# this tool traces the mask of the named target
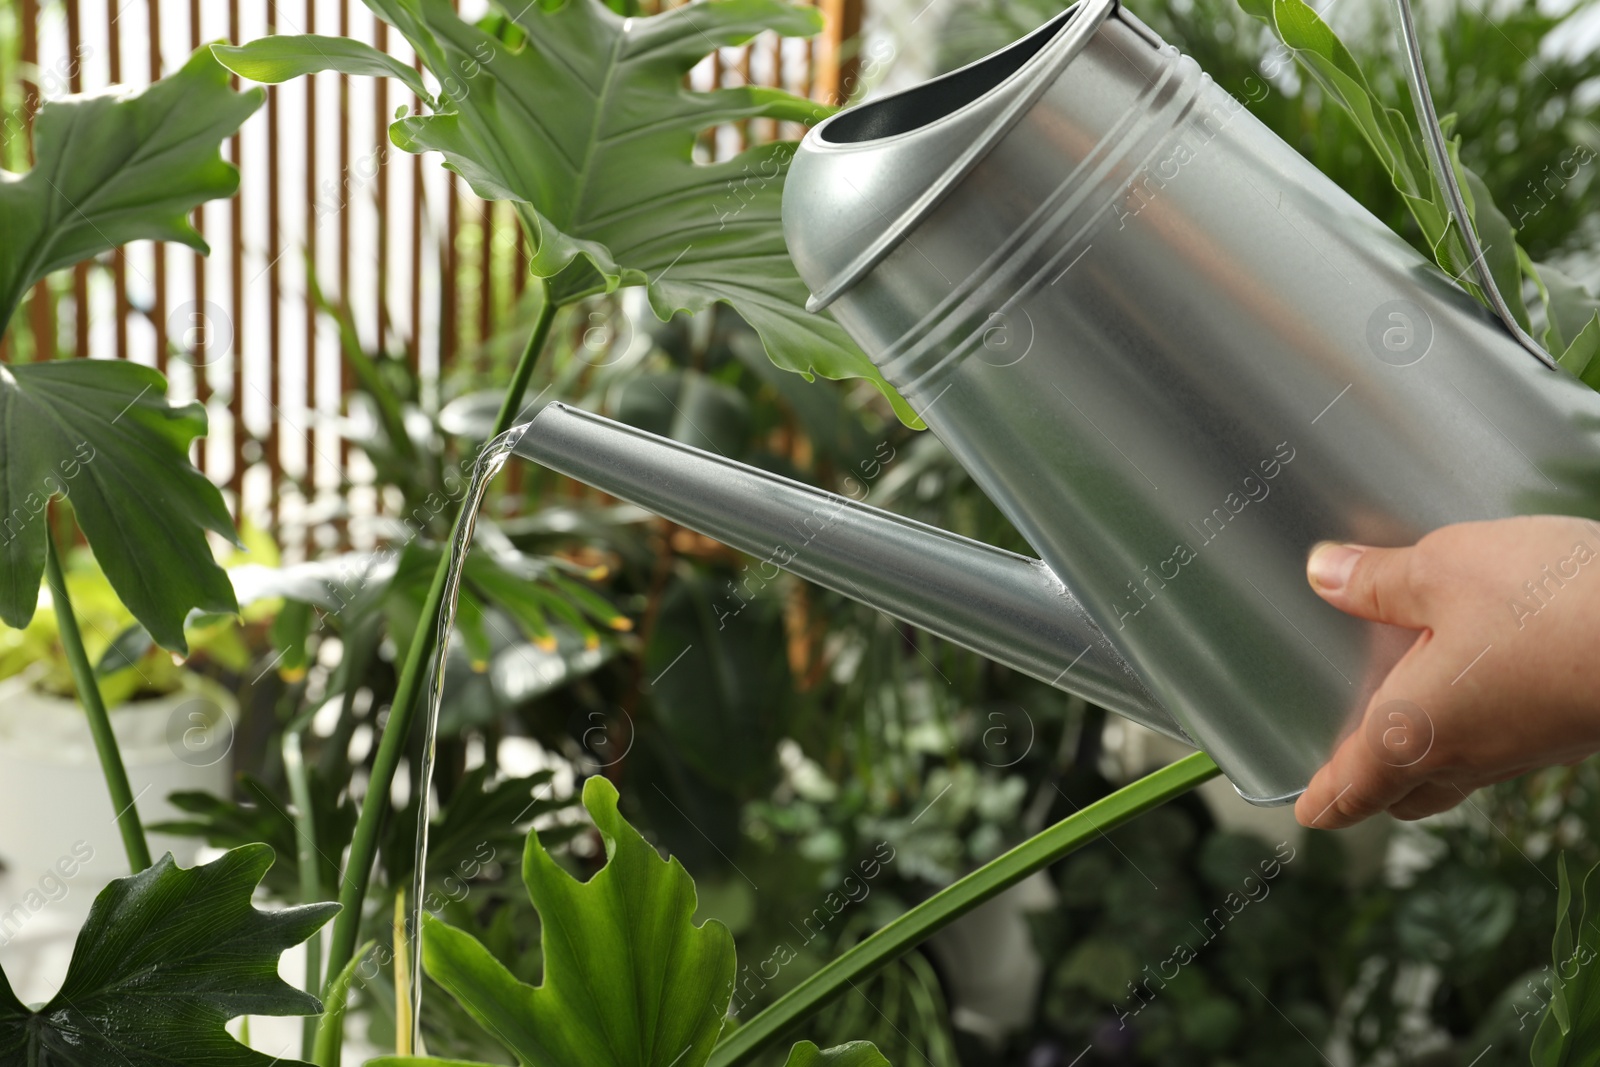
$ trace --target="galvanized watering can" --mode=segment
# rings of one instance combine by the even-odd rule
[[[1246,107],[1112,0],[1085,0],[1018,42],[960,71],[833,116],[804,138],[788,175],[783,216],[790,251],[819,309],[828,307],[1043,558],[1026,559],[553,403],[533,419],[516,452],[746,551],[768,579],[782,567],[1209,752],[1248,801],[1280,804],[1298,795],[1415,635],[1348,617],[1318,599],[1303,576],[1308,549],[1321,538],[1404,545],[1444,523],[1577,508],[1585,471],[1600,471],[1600,402],[1511,323],[1509,329],[1253,117]],[[1401,25],[1414,62],[1413,91],[1435,159],[1443,149],[1405,5]]]

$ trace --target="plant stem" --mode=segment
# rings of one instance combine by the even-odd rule
[[[546,343],[554,317],[560,306],[552,302],[548,287],[544,287],[543,302],[527,345],[514,371],[512,379],[508,386],[489,439],[493,439],[511,428],[522,407],[523,399],[540,355]]]
[[[52,537],[46,535],[46,575],[57,619],[60,639],[80,701],[86,714],[125,848],[132,872],[139,873],[152,865],[149,849],[122,758],[93,669],[88,659]]]
[[[732,1067],[746,1063],[841,991],[909,950],[972,909],[1107,832],[1193,788],[1219,773],[1217,766],[1205,753],[1195,753],[1120,789],[1049,828],[924,901],[833,960],[739,1028],[715,1048],[706,1067]]]
[[[343,971],[355,951],[364,903],[377,850],[380,826],[388,812],[392,780],[404,752],[439,636],[438,623],[448,571],[449,553],[444,553],[436,570],[402,668],[355,829],[340,892],[341,909],[334,923],[326,970],[330,981]],[[548,300],[541,308],[526,347],[517,366],[489,440],[507,431],[521,408],[523,397],[560,305]],[[470,519],[462,509],[452,525],[452,536],[461,523]]]
[[[324,899],[318,865],[320,861],[317,845],[314,811],[309,779],[303,758],[302,741],[302,725],[297,724],[285,732],[282,744],[283,763],[295,809],[294,813],[301,902],[308,904]],[[305,976],[304,985],[307,993],[317,995],[322,989],[321,961],[322,935],[319,929],[306,943]],[[309,1060],[314,1052],[317,1018],[309,1015],[302,1023],[302,1058]]]

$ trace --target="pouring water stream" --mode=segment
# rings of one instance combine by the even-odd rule
[[[425,896],[426,862],[429,839],[429,817],[428,804],[435,761],[436,739],[449,646],[458,607],[462,577],[473,538],[480,509],[490,482],[504,465],[528,427],[517,425],[487,443],[477,457],[449,548],[447,576],[439,613],[438,639],[428,684],[421,767],[413,789],[420,802],[410,899],[407,906],[406,936],[411,964],[408,995],[411,1011],[411,1046],[414,1054],[422,1054],[421,1017],[423,990],[421,927]]]

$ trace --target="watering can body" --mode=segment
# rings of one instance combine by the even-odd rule
[[[1299,794],[1415,635],[1343,615],[1314,596],[1303,575],[1307,550],[1322,538],[1403,545],[1448,522],[1581,508],[1584,471],[1600,471],[1600,405],[1582,383],[1533,359],[1459,287],[1261,124],[1197,67],[1110,0],[1087,0],[980,63],[907,91],[842,112],[811,130],[792,162],[783,205],[788,246],[818,310],[827,306],[1041,556],[1044,567],[1026,572],[926,528],[876,538],[870,508],[836,506],[823,537],[780,563],[907,618],[920,584],[929,610],[912,620],[1119,711],[1209,751],[1247,800],[1278,804]],[[618,433],[594,430],[603,420],[545,411],[518,451],[616,493],[683,520],[685,493],[702,498],[688,524],[752,552],[792,543],[795,514],[752,516],[750,500],[804,510],[801,487],[720,484],[721,502],[705,503],[715,476],[686,473],[695,458]],[[988,561],[994,603],[976,604],[958,589],[962,558]],[[852,551],[833,542],[854,530],[866,567],[847,583],[828,580]],[[915,546],[938,543],[950,568],[924,552],[931,584],[921,585]],[[873,574],[873,552],[906,561],[895,574]],[[1021,631],[1041,634],[1026,664],[1015,650]],[[664,490],[664,469],[685,480]]]

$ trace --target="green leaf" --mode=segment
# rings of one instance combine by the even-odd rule
[[[193,609],[229,615],[238,611],[231,583],[213,557],[204,532],[209,530],[236,541],[233,525],[219,490],[188,462],[189,445],[207,429],[204,408],[198,404],[178,406],[166,402],[166,380],[154,370],[128,361],[72,360],[0,367],[0,571],[0,621],[17,629],[27,626],[38,604],[47,532],[41,514],[50,496],[66,496],[103,572],[122,602],[161,647],[187,653],[183,622]]]
[[[1562,352],[1572,346],[1600,309],[1600,302],[1591,297],[1584,286],[1561,271],[1546,264],[1539,264],[1536,269],[1546,291],[1546,305],[1548,310],[1550,351]],[[1576,374],[1582,375],[1584,366],[1565,365]]]
[[[616,400],[616,417],[622,422],[731,459],[741,459],[750,436],[750,405],[743,393],[696,370],[675,370],[665,373],[638,374],[621,383]]]
[[[375,943],[369,940],[356,950],[349,961],[327,986],[325,1007],[317,1026],[313,1044],[313,1061],[320,1067],[339,1067],[341,1038],[349,1001],[349,994],[357,969]]]
[[[726,301],[757,330],[773,362],[809,377],[867,377],[886,393],[903,421],[919,426],[915,416],[832,318],[804,311],[807,292],[788,257],[779,216],[783,181],[794,147],[790,143],[763,144],[721,163],[696,163],[694,143],[707,128],[756,118],[815,123],[828,109],[782,90],[749,85],[700,93],[683,88],[688,71],[719,47],[743,44],[764,30],[790,36],[815,34],[822,26],[818,11],[779,0],[706,0],[647,17],[623,18],[598,0],[520,5],[513,22],[526,38],[517,49],[458,16],[448,0],[367,0],[406,36],[443,88],[433,114],[400,119],[389,129],[392,142],[410,152],[436,151],[486,199],[512,201],[533,242],[532,272],[551,280],[553,298],[564,305],[585,294],[641,284],[660,319]],[[280,78],[311,69],[343,69],[332,55],[320,67],[311,48],[300,49],[293,64],[281,62],[287,45],[254,43],[218,53],[237,72]]]
[[[1472,277],[1461,234],[1452,220],[1441,187],[1421,149],[1409,115],[1383,105],[1350,52],[1313,9],[1300,0],[1239,0],[1242,10],[1268,24],[1328,95],[1345,109],[1385,167],[1440,266],[1458,280],[1480,303],[1488,304],[1487,296]],[[1532,281],[1545,305],[1547,322],[1541,342],[1567,368],[1595,388],[1600,388],[1600,369],[1591,359],[1600,346],[1600,302],[1552,268],[1535,264],[1516,240],[1516,231],[1495,202],[1484,181],[1460,160],[1459,139],[1450,137],[1455,117],[1446,115],[1439,124],[1446,134],[1450,164],[1462,189],[1468,215],[1482,245],[1485,263],[1513,317],[1526,330],[1531,324],[1522,293],[1524,279]]]
[[[188,219],[194,208],[205,201],[232,196],[238,186],[238,170],[222,159],[218,148],[264,100],[264,91],[233,92],[227,72],[204,47],[175,73],[138,92],[77,96],[45,103],[37,115],[34,134],[37,163],[25,176],[0,171],[0,316],[2,332],[27,289],[48,274],[128,242],[143,239],[178,242],[205,252],[207,247]]]
[[[531,821],[575,806],[576,797],[553,798],[553,772],[544,769],[529,776],[490,781],[488,766],[482,766],[467,773],[430,821],[428,865],[430,897],[423,902],[430,911],[438,909],[432,898],[433,885],[443,879],[453,885],[476,877],[481,869],[496,861],[510,868]],[[413,796],[403,810],[394,812],[385,831],[383,865],[386,882],[391,888],[406,885],[413,874],[418,800]],[[559,835],[547,830],[546,838]]]
[[[390,55],[354,39],[313,35],[271,36],[251,42],[248,46],[214,45],[211,50],[225,66],[242,77],[261,83],[280,83],[298,77],[326,70],[354,76],[392,77],[401,81],[424,101],[432,101],[432,95],[416,69],[400,62]]]
[[[1593,388],[1600,389],[1600,362],[1594,358],[1600,353],[1600,312],[1596,312],[1587,322],[1574,340],[1561,355],[1558,361],[1562,366],[1574,371],[1584,383]]]
[[[692,878],[675,859],[665,860],[617,813],[617,790],[602,777],[587,780],[582,799],[606,842],[607,864],[586,882],[579,882],[546,851],[537,832],[529,834],[522,872],[543,928],[544,982],[536,987],[519,982],[476,938],[435,919],[425,923],[423,957],[427,972],[527,1067],[568,1067],[579,1064],[614,1067],[696,1067],[704,1063],[720,1031],[732,990],[735,965],[733,937],[720,922],[692,923],[697,898]]]
[[[1445,239],[1449,218],[1431,177],[1429,166],[1414,138],[1407,116],[1384,105],[1370,86],[1353,55],[1313,9],[1299,0],[1241,0],[1241,6],[1250,14],[1267,23],[1329,96],[1346,110],[1391,177],[1392,182],[1412,212],[1430,246],[1436,246]]]
[[[1462,163],[1459,157],[1459,140],[1457,136],[1449,144],[1451,162],[1461,181],[1471,217],[1495,285],[1519,324],[1527,331],[1531,326],[1522,291],[1523,271],[1515,231],[1479,175]]]
[[[1534,1067],[1575,1067],[1594,1063],[1595,1050],[1600,1048],[1600,976],[1593,965],[1600,954],[1600,878],[1595,877],[1600,865],[1590,870],[1583,880],[1580,915],[1571,914],[1572,890],[1563,854],[1558,861],[1559,880],[1556,931],[1552,941],[1553,967],[1550,1002],[1532,1043],[1531,1057]]]
[[[792,1048],[785,1067],[889,1067],[889,1062],[870,1042],[854,1041],[824,1050],[809,1041],[802,1041]]]
[[[233,848],[259,842],[271,846],[279,858],[264,877],[264,887],[280,900],[302,901],[297,828],[293,818],[296,806],[253,775],[239,774],[236,787],[243,800],[219,797],[203,791],[179,791],[168,794],[168,803],[191,817],[150,825],[152,832],[203,839],[212,847]],[[348,847],[357,816],[354,801],[345,793],[343,781],[312,768],[307,779],[317,842],[318,864],[317,879],[321,886],[337,886],[339,879],[338,859]]]
[[[257,911],[250,897],[273,860],[273,849],[261,844],[233,850],[208,865],[180,869],[169,854],[140,874],[115,880],[97,897],[79,936],[64,982],[55,997],[36,1012],[24,1007],[0,976],[0,1063],[25,1067],[296,1067],[300,1062],[271,1058],[241,1045],[226,1032],[225,1023],[241,1015],[307,1015],[322,1011],[315,997],[292,988],[278,977],[279,954],[311,936],[338,908],[333,904],[316,904],[272,912]]]
[[[1454,276],[1463,277],[1468,267],[1441,191],[1418,142],[1408,114],[1385,105],[1372,88],[1353,55],[1315,10],[1300,0],[1240,0],[1245,11],[1266,23],[1332,99],[1345,109],[1383,165],[1441,266]],[[1489,266],[1515,312],[1521,311],[1517,248],[1509,225],[1475,175],[1459,163],[1452,148],[1452,158],[1469,204],[1469,211],[1483,241],[1490,249]],[[1464,281],[1477,297],[1476,285]]]
[[[788,662],[781,601],[760,591],[763,579],[748,573],[715,583],[693,576],[676,581],[663,597],[644,655],[644,676],[653,680],[650,691],[655,714],[673,741],[676,752],[710,782],[731,790],[754,789],[769,781],[777,744],[785,729],[794,686]]]
[[[271,623],[270,634],[273,646],[279,651],[276,664],[280,677],[289,682],[297,682],[304,678],[309,667],[308,641],[317,624],[317,616],[312,606],[302,601],[288,600]]]
[[[102,679],[134,666],[155,646],[149,634],[141,625],[136,623],[125,628],[115,636],[95,665],[95,676]]]

